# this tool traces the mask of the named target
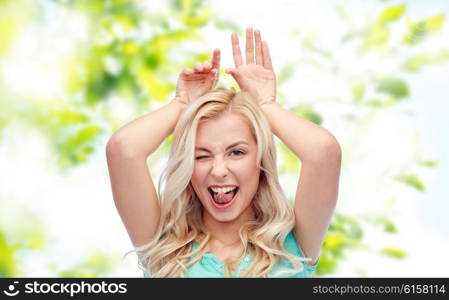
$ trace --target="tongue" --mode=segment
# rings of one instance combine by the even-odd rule
[[[234,192],[226,193],[220,192],[216,194],[214,194],[214,201],[217,203],[222,204],[227,203],[231,201],[234,195]]]

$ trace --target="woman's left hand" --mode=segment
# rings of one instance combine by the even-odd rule
[[[260,32],[259,30],[255,30],[254,35],[252,27],[248,27],[246,31],[246,64],[243,60],[240,49],[238,37],[236,33],[232,33],[231,37],[233,54],[235,68],[230,68],[226,70],[227,73],[233,76],[242,90],[249,92],[252,97],[261,105],[268,103],[274,103],[276,98],[276,77],[274,72],[268,47],[266,41],[262,42]]]

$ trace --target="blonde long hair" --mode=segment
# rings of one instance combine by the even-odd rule
[[[148,244],[134,248],[139,257],[139,266],[152,277],[185,277],[189,267],[198,262],[205,253],[210,236],[202,221],[202,205],[190,183],[194,167],[194,152],[197,128],[200,120],[216,118],[226,112],[236,113],[247,120],[257,143],[257,163],[261,171],[258,189],[253,199],[253,205],[255,212],[255,220],[248,222],[240,229],[239,234],[243,249],[239,256],[224,262],[225,276],[229,277],[246,254],[252,255],[253,261],[239,276],[244,277],[268,277],[272,269],[281,259],[285,259],[291,263],[292,269],[284,270],[280,273],[296,273],[302,271],[304,258],[296,257],[285,250],[284,243],[287,234],[292,230],[295,221],[293,210],[283,192],[279,183],[276,167],[276,148],[269,125],[260,107],[247,93],[224,89],[217,89],[202,96],[189,105],[181,116],[174,131],[173,141],[167,165],[161,176],[158,188],[161,213],[157,231],[153,239]],[[196,249],[191,248],[196,240],[199,244]]]

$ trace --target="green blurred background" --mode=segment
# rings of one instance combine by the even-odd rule
[[[132,120],[167,103],[173,97],[177,75],[184,67],[209,59],[213,48],[222,49],[222,68],[232,66],[230,35],[234,30],[242,37],[245,26],[258,27],[269,44],[279,83],[278,101],[292,111],[330,130],[339,140],[343,150],[343,159],[339,203],[324,244],[316,276],[394,277],[415,276],[423,277],[448,276],[449,229],[447,191],[443,180],[449,176],[448,158],[449,142],[446,134],[449,87],[449,28],[446,20],[449,10],[448,1],[342,1],[235,1],[174,0],[170,1],[89,0],[0,0],[0,277],[141,277],[135,255],[122,256],[133,248],[113,204],[105,156],[105,145],[113,132]],[[300,161],[278,141],[280,179],[288,198],[293,199],[300,167]],[[156,182],[166,161],[170,139],[148,161]],[[236,87],[235,83],[221,70],[220,87]]]

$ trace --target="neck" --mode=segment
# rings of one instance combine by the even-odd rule
[[[205,226],[210,233],[212,241],[219,242],[224,246],[229,246],[237,244],[240,241],[239,232],[242,226],[249,221],[254,220],[254,214],[253,209],[251,204],[240,216],[233,220],[228,222],[224,222],[217,220],[209,214],[205,213],[203,216],[203,221]]]

